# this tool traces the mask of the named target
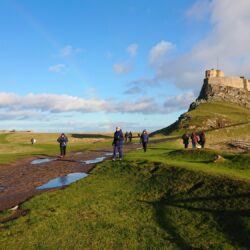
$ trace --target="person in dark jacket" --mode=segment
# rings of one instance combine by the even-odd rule
[[[202,148],[204,148],[206,140],[204,131],[202,131],[199,136],[199,144],[200,144]]]
[[[121,129],[119,128],[121,127],[116,127],[116,130],[114,134],[114,137],[112,145],[114,146],[113,155],[113,159],[111,160],[115,161],[116,159],[117,152],[119,152],[119,159],[122,160],[123,154],[123,145],[124,137]]]
[[[128,139],[128,137],[129,133],[127,131],[125,134],[125,143],[127,143]]]
[[[60,155],[61,157],[65,157],[66,153],[66,149],[68,141],[68,138],[67,137],[63,132],[57,140],[58,144],[59,142],[60,148]]]
[[[184,146],[184,148],[188,148],[189,143],[189,139],[190,137],[188,133],[186,132],[185,132],[182,137],[183,142]]]
[[[133,136],[131,130],[128,135],[129,140],[130,144],[132,142],[132,138]]]
[[[144,152],[148,151],[147,150],[147,146],[149,139],[148,133],[147,133],[146,129],[144,129],[140,137],[142,145],[143,145]]]

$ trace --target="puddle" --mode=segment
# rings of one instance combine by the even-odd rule
[[[87,160],[83,161],[83,163],[88,164],[93,164],[98,163],[103,161],[106,157],[97,157],[96,159],[92,160]]]
[[[48,163],[49,162],[54,161],[58,158],[44,158],[42,159],[38,159],[31,161],[31,165],[32,163],[33,165],[36,164]]]
[[[42,190],[47,189],[60,187],[65,186],[77,181],[78,180],[83,178],[87,176],[88,176],[88,174],[80,172],[76,172],[78,173],[71,173],[65,176],[59,177],[51,180],[46,183],[45,184],[38,187],[37,188],[38,190]]]
[[[112,151],[111,153],[105,153],[105,156],[113,156],[113,155]]]
[[[84,154],[81,152],[77,152],[74,154],[79,155]]]
[[[0,186],[0,192],[2,192],[7,188],[5,186]]]

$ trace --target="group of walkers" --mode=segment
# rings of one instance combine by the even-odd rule
[[[130,142],[131,144],[133,136],[133,135],[131,131],[130,132],[126,132],[125,135],[125,143]]]
[[[126,132],[124,136],[122,131],[120,127],[116,127],[116,131],[114,133],[112,145],[113,147],[113,156],[112,160],[115,161],[118,154],[119,160],[122,160],[123,156],[123,146],[124,140],[125,138],[125,143],[130,142],[132,142],[132,138],[133,138],[132,132]],[[191,139],[192,144],[192,148],[204,148],[206,141],[205,134],[203,130],[201,133],[197,134],[194,131],[190,136],[186,131],[183,135],[182,138],[184,146],[184,148],[188,148],[190,139]],[[63,133],[58,137],[57,142],[59,143],[60,147],[60,157],[65,157],[68,140],[67,136]],[[140,143],[142,144],[144,152],[148,151],[147,150],[147,146],[149,141],[149,136],[146,129],[144,129],[141,134],[137,134],[140,139]],[[30,143],[34,144],[36,143],[36,139],[32,138]]]
[[[119,156],[119,160],[122,160],[123,156],[123,147],[124,139],[125,137],[125,142],[132,142],[132,136],[133,138],[132,132],[126,132],[124,136],[122,131],[120,127],[116,127],[116,131],[114,133],[112,145],[113,147],[113,156],[112,160],[115,161],[117,157],[117,155]],[[59,143],[60,147],[60,157],[65,157],[66,153],[66,149],[68,141],[68,140],[67,136],[63,133],[58,137],[57,142]],[[149,141],[149,137],[147,131],[145,130],[147,129],[143,130],[142,134],[138,134],[138,135],[140,138],[140,142],[142,145],[145,153],[147,150],[147,145]]]
[[[114,147],[113,152],[113,156],[112,160],[115,161],[117,157],[117,153],[119,157],[119,160],[122,160],[123,154],[123,146],[124,138],[125,136],[125,142],[128,142],[128,138],[130,143],[131,141],[132,143],[132,132],[126,132],[124,137],[123,133],[120,127],[116,127],[116,131],[115,131],[113,140],[112,144]],[[147,132],[145,128],[140,136],[140,142],[142,145],[145,153],[147,150],[147,145],[149,141],[149,137]]]
[[[194,131],[190,136],[186,131],[183,135],[182,138],[184,146],[184,148],[188,148],[189,142],[190,138],[191,139],[192,145],[193,150],[195,148],[201,148],[199,147],[203,148],[205,147],[206,139],[204,131],[200,132],[202,133],[196,134]]]

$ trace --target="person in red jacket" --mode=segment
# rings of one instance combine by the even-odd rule
[[[196,145],[198,141],[198,137],[194,131],[191,135],[192,144],[192,148],[196,148]]]

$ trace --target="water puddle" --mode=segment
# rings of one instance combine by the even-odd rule
[[[74,154],[79,155],[84,154],[81,152],[77,152]]]
[[[83,163],[88,164],[93,164],[102,162],[106,157],[98,157],[95,159],[91,160],[87,160],[83,161]]]
[[[112,156],[114,154],[111,152],[109,153],[105,153],[105,156]]]
[[[76,172],[78,173],[71,173],[65,176],[59,177],[51,180],[46,183],[45,184],[38,187],[37,188],[38,190],[42,190],[47,189],[60,187],[65,186],[77,181],[78,180],[83,178],[87,176],[88,176],[88,174],[80,172]]]
[[[0,186],[0,192],[2,192],[7,188],[5,186]]]
[[[49,162],[54,161],[58,158],[44,158],[42,159],[38,159],[31,161],[31,165],[32,163],[33,165],[36,164],[48,163]]]

